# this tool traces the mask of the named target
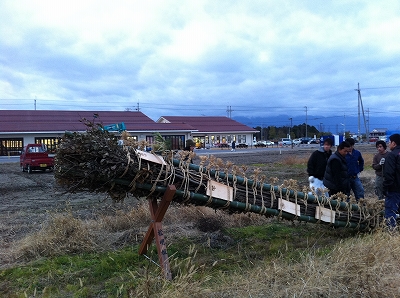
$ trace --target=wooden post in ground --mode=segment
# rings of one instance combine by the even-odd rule
[[[155,238],[156,245],[159,259],[159,263],[163,271],[164,275],[166,279],[171,280],[172,278],[169,261],[168,259],[167,248],[161,222],[171,202],[176,191],[176,187],[173,185],[169,185],[162,198],[159,204],[157,202],[157,198],[153,198],[149,199],[149,205],[152,221],[147,232],[139,249],[139,254],[142,255],[146,253],[153,239]]]

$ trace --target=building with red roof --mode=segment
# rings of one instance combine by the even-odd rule
[[[239,142],[250,143],[256,130],[226,117],[187,117],[163,116],[156,122],[139,111],[66,111],[44,110],[0,110],[0,155],[18,155],[25,145],[31,143],[45,143],[51,151],[54,151],[60,139],[66,131],[84,132],[87,128],[83,120],[101,124],[105,126],[124,122],[126,129],[134,139],[139,141],[144,140],[152,145],[154,138],[154,133],[158,132],[171,143],[173,149],[183,149],[186,139],[194,139],[200,147],[211,147],[218,143],[229,143],[233,140]]]
[[[187,124],[197,129],[191,133],[192,139],[196,142],[197,146],[207,148],[222,144],[230,144],[234,140],[238,143],[252,144],[253,134],[258,131],[254,129],[227,117],[219,116],[162,116],[157,121],[158,123],[181,124]]]

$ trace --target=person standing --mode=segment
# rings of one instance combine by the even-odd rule
[[[336,152],[332,154],[328,160],[324,176],[323,181],[324,186],[329,189],[329,196],[331,196],[340,192],[341,192],[347,195],[350,190],[350,185],[349,181],[347,165],[346,160],[346,154],[351,151],[351,147],[349,143],[344,141],[339,144]]]
[[[185,161],[190,160],[190,163],[193,163],[192,157],[193,158],[195,154],[193,152],[196,145],[194,141],[192,139],[188,139],[187,141],[186,139],[186,145],[183,150],[184,151],[183,154],[184,158],[182,159]]]
[[[231,146],[232,149],[230,150],[234,152],[235,151],[236,151],[235,147],[236,149],[236,145],[235,140],[233,140]]]
[[[400,134],[394,134],[389,137],[389,148],[391,151],[386,157],[383,169],[383,175],[384,179],[383,184],[383,190],[386,197],[385,200],[385,218],[389,227],[392,228],[396,227],[396,220],[400,204]]]
[[[307,172],[309,176],[310,189],[312,190],[314,189],[317,195],[322,195],[321,189],[324,189],[323,180],[328,160],[332,153],[331,149],[332,145],[332,139],[328,138],[324,140],[322,147],[312,153],[308,161],[307,166]]]
[[[380,140],[376,142],[376,147],[378,151],[379,152],[375,154],[373,158],[372,167],[375,171],[376,176],[375,179],[375,193],[378,197],[379,201],[384,199],[383,190],[383,169],[386,157],[390,153],[386,150],[387,146],[385,141]]]
[[[354,194],[356,201],[358,202],[360,198],[364,198],[364,188],[358,175],[363,171],[364,167],[364,160],[362,156],[360,151],[354,149],[355,140],[352,138],[347,138],[345,141],[349,143],[351,147],[350,152],[346,155],[346,159],[350,184],[350,187]]]

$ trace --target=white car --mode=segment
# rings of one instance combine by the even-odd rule
[[[267,140],[266,142],[265,140],[265,144],[268,146],[273,146],[275,143],[272,141]]]
[[[301,144],[301,140],[299,139],[293,139],[293,141],[292,141],[294,145],[300,145]]]
[[[288,146],[292,145],[292,140],[289,138],[283,138],[277,143],[281,146]]]

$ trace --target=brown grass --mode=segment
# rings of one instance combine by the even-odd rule
[[[305,252],[300,261],[285,261],[282,257],[270,262],[259,264],[247,272],[239,272],[231,276],[222,276],[220,280],[215,281],[218,285],[218,289],[211,297],[347,297],[398,297],[400,292],[399,280],[400,276],[400,235],[391,235],[384,231],[380,231],[373,234],[350,239],[336,245],[330,253],[319,256],[320,251],[311,249]]]
[[[366,154],[362,154],[364,161],[365,168],[371,168],[372,166],[373,159],[374,155],[373,153],[364,153]]]
[[[43,228],[34,233],[27,236],[17,243],[14,253],[15,258],[33,259],[43,256],[49,256],[62,255],[66,253],[99,252],[109,249],[114,245],[120,242],[133,241],[133,239],[122,239],[127,237],[124,233],[131,231],[136,234],[135,241],[140,241],[150,220],[150,214],[146,201],[139,204],[134,208],[129,211],[117,210],[112,214],[100,215],[95,219],[89,220],[82,220],[76,217],[70,209],[64,211],[59,213],[49,213],[49,220],[43,224]],[[142,233],[137,229],[142,228]]]
[[[179,259],[174,257],[170,257],[171,270],[174,276],[173,282],[160,278],[161,271],[146,271],[142,273],[129,271],[133,279],[142,279],[144,274],[145,281],[135,288],[132,288],[128,290],[129,297],[155,297],[168,298],[172,297],[180,298],[193,297],[195,298],[210,297],[213,290],[206,285],[212,277],[206,274],[204,265],[199,266],[195,265],[196,253],[195,247],[191,246],[189,249],[189,256],[184,259]]]
[[[132,297],[311,297],[397,297],[400,292],[399,280],[400,276],[400,235],[382,230],[373,233],[346,239],[338,244],[329,252],[313,247],[303,251],[300,258],[292,259],[286,257],[284,251],[271,261],[268,257],[242,269],[228,275],[221,272],[210,279],[209,273],[213,270],[211,265],[195,265],[196,257],[194,247],[190,248],[190,257],[183,259],[170,259],[174,278],[172,282],[162,279],[159,271],[150,270],[131,272],[132,278],[144,280],[137,287],[127,290]],[[115,239],[114,234],[120,235],[125,231],[133,228],[140,229],[142,234],[146,231],[150,218],[147,202],[142,202],[130,211],[117,210],[114,215],[102,215],[93,220],[79,220],[69,211],[59,214],[50,214],[50,219],[41,230],[25,238],[19,243],[20,247],[18,255],[29,259],[41,256],[51,256],[69,253],[101,251],[107,249]],[[270,219],[258,215],[238,214],[229,215],[221,211],[216,212],[210,208],[178,205],[174,204],[167,212],[164,223],[169,239],[194,231],[199,222],[216,222],[222,227],[234,227],[267,223]]]
[[[290,155],[283,158],[282,163],[282,164],[290,166],[297,165],[306,165],[308,161],[309,157],[301,157]]]
[[[29,259],[42,256],[50,256],[61,255],[67,253],[92,252],[101,250],[96,243],[94,234],[87,223],[74,217],[70,211],[65,214],[52,214],[47,224],[39,231],[29,235],[20,241],[16,254],[20,257]]]
[[[128,211],[124,210],[115,210],[115,213],[113,214],[100,215],[97,223],[101,226],[99,227],[110,232],[115,232],[128,230],[134,227],[140,227],[145,225],[151,221],[150,213],[148,203],[147,201],[140,201],[135,207]]]
[[[109,249],[116,245],[119,246],[130,243],[140,243],[151,221],[149,209],[147,201],[142,201],[130,210],[116,210],[111,214],[101,214],[94,219],[88,220],[82,220],[76,217],[70,209],[61,213],[49,214],[49,219],[40,230],[24,238],[16,244],[16,248],[13,254],[14,259],[32,259],[44,256],[55,256],[67,253],[98,252]],[[229,214],[221,210],[216,211],[207,207],[197,206],[188,206],[173,204],[168,210],[163,221],[164,229],[171,239],[184,236],[191,236],[206,232],[212,232],[224,228],[264,224],[270,221],[268,218],[254,214]]]

